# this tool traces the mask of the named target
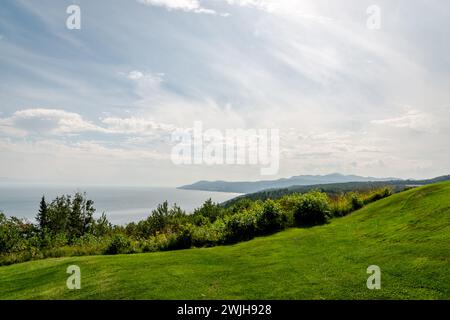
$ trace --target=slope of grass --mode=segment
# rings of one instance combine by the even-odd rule
[[[231,246],[133,255],[74,257],[29,262],[0,268],[0,299],[243,299],[450,299],[450,183],[441,183],[404,192],[372,204],[344,218],[333,220],[329,225],[305,229],[293,229],[270,236]],[[66,267],[75,264],[81,268],[82,280],[82,289],[71,291],[66,288]],[[366,270],[369,265],[378,265],[382,272],[382,290],[368,290],[366,286],[367,277]]]

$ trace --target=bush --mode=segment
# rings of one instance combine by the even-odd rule
[[[211,199],[209,199],[199,208],[195,209],[193,214],[191,215],[191,219],[195,225],[200,226],[205,225],[209,223],[213,223],[219,218],[223,218],[226,214],[226,209],[220,206],[219,204],[213,203]]]
[[[364,202],[360,195],[357,193],[352,193],[349,195],[351,206],[351,210],[354,211],[361,209],[364,205]]]
[[[6,253],[19,252],[25,250],[29,247],[29,239],[33,237],[36,234],[34,226],[28,222],[18,218],[14,217],[7,218],[4,214],[0,212],[0,253]]]
[[[146,239],[159,233],[175,233],[179,232],[187,221],[188,218],[186,214],[181,208],[175,205],[170,208],[167,201],[155,208],[147,219],[140,221],[137,223],[130,223],[125,228],[125,232],[130,236]]]
[[[303,195],[301,199],[296,205],[295,209],[294,216],[295,221],[298,226],[310,226],[323,224],[327,222],[330,215],[330,208],[327,195],[324,193],[314,191]]]
[[[36,226],[22,219],[12,217],[8,218],[0,212],[0,265],[21,262],[29,260],[50,257],[101,254],[114,254],[171,250],[218,245],[250,240],[258,235],[264,235],[279,231],[289,226],[308,226],[326,223],[330,215],[330,210],[336,216],[343,216],[362,207],[366,204],[386,197],[392,194],[391,188],[380,188],[363,193],[355,192],[331,196],[330,201],[326,194],[316,191],[305,194],[296,194],[286,195],[277,200],[261,200],[241,199],[225,207],[208,200],[191,215],[187,215],[181,208],[175,205],[171,207],[165,202],[157,207],[147,219],[124,226],[113,226],[107,219],[105,214],[95,221],[92,216],[95,210],[92,201],[86,199],[85,194],[77,193],[75,197],[67,196],[58,197],[49,204],[42,198]]]
[[[142,241],[141,246],[143,252],[152,252],[168,250],[171,241],[172,235],[170,235],[162,233],[159,233],[154,236],[151,236],[149,239]]]
[[[192,247],[193,240],[192,239],[193,228],[192,225],[187,224],[189,225],[182,226],[180,231],[174,235],[169,243],[168,250],[172,250],[187,249]]]
[[[391,188],[389,187],[385,187],[383,188],[374,190],[366,195],[365,196],[363,200],[365,205],[366,204],[367,204],[380,200],[389,196],[392,195],[393,192]]]
[[[134,250],[131,242],[130,239],[121,234],[117,234],[112,238],[106,249],[106,253],[114,255],[115,254],[119,254],[132,253]]]
[[[272,200],[266,200],[263,205],[261,211],[257,215],[257,227],[260,234],[268,234],[284,229],[286,226],[288,221],[287,217],[276,202]]]
[[[256,222],[257,222],[256,215],[246,212],[244,212],[227,217],[225,220],[225,242],[229,243],[233,243],[241,241],[246,241],[252,239],[256,234],[257,229]]]
[[[336,197],[331,200],[331,211],[333,216],[337,217],[341,217],[346,215],[363,207],[364,206],[364,202],[362,197],[359,193],[355,192],[349,192],[351,193],[342,194]]]

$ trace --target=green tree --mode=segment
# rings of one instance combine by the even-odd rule
[[[48,207],[49,213],[49,228],[52,235],[62,234],[67,235],[68,228],[69,222],[69,218],[71,210],[71,197],[68,195],[64,195],[59,197],[58,197],[52,201]]]
[[[226,210],[219,205],[215,203],[209,198],[200,208],[195,209],[193,214],[192,219],[195,224],[199,226],[203,225],[207,223],[212,223],[219,218],[225,216]]]
[[[69,211],[67,230],[69,239],[73,240],[87,233],[92,229],[94,222],[93,216],[95,209],[93,206],[93,201],[87,199],[86,193],[77,192],[74,196]]]
[[[40,206],[36,219],[38,223],[38,228],[40,232],[41,236],[44,236],[46,231],[49,227],[49,213],[48,206],[45,199],[45,196],[42,196],[40,204]]]
[[[105,213],[103,212],[100,218],[99,218],[93,222],[91,230],[92,234],[99,237],[104,236],[112,231],[112,225],[108,220]]]

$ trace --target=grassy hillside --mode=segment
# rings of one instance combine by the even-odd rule
[[[231,246],[131,255],[64,258],[30,262],[0,268],[0,298],[5,299],[81,299],[293,299],[450,299],[450,183],[442,183],[407,191],[374,203],[344,218],[335,219],[329,225],[305,229],[293,229],[270,236]],[[66,267],[73,264],[80,266],[82,274],[82,290],[71,291],[66,288]],[[382,289],[374,291],[366,289],[366,270],[369,265],[378,265],[382,271]]]

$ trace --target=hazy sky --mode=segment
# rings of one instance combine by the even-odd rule
[[[257,0],[172,0],[44,1],[2,0],[0,7],[0,177],[50,182],[166,186],[183,184],[203,179],[248,180],[270,179],[302,174],[325,174],[335,172],[364,175],[422,178],[450,173],[450,129],[448,124],[450,113],[450,2],[446,0],[333,1]],[[262,177],[258,166],[177,166],[170,161],[173,128],[191,128],[195,121],[201,121],[205,127],[222,130],[238,128],[272,128],[280,130],[280,169],[278,176]],[[81,7],[81,30],[68,30],[66,8],[73,3]],[[367,27],[367,8],[375,3],[381,10],[381,28],[373,31]]]

